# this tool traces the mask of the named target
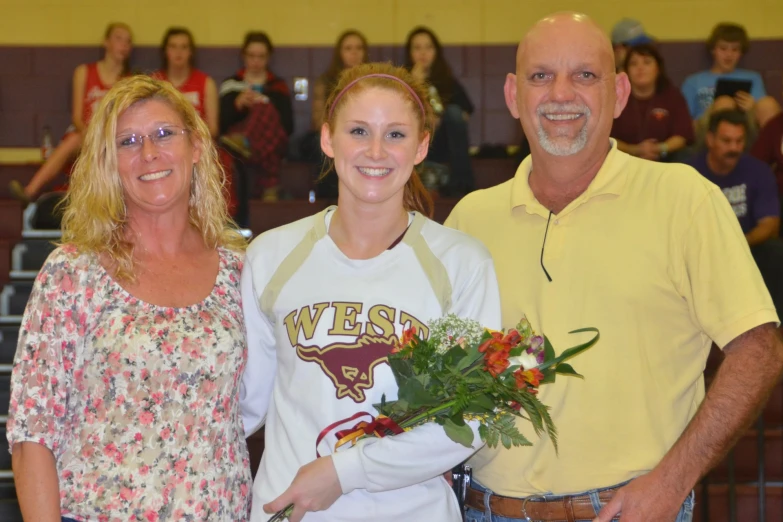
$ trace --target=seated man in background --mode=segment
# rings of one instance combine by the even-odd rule
[[[616,72],[624,72],[627,54],[631,47],[643,44],[650,44],[654,42],[653,38],[647,34],[641,22],[628,18],[623,18],[612,28],[611,37],[615,59]]]
[[[780,206],[775,179],[769,167],[761,161],[743,152],[747,130],[745,114],[736,110],[714,112],[710,118],[709,130],[706,137],[707,151],[692,159],[691,165],[709,180],[720,187],[728,199],[738,219],[763,278],[778,310],[783,310],[783,241],[778,237],[780,225]]]
[[[709,113],[716,96],[716,85],[719,79],[743,81],[751,82],[750,92],[737,91],[733,98],[736,108],[754,116],[760,127],[780,112],[780,106],[774,98],[767,96],[762,78],[759,72],[736,68],[739,61],[749,48],[749,41],[747,33],[743,26],[731,23],[721,23],[716,25],[707,41],[707,46],[713,57],[713,65],[709,70],[698,72],[687,77],[682,86],[682,91],[688,103],[692,118],[698,121],[705,113]]]

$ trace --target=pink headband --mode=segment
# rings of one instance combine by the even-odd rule
[[[331,119],[335,107],[343,95],[353,86],[358,82],[363,79],[371,77],[378,77],[387,78],[398,82],[406,88],[417,102],[423,117],[427,115],[423,104],[420,98],[411,86],[401,79],[393,75],[382,73],[372,73],[358,78],[352,81],[341,90],[336,96],[329,110],[328,119]]]

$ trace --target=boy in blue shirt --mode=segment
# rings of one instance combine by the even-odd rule
[[[693,74],[686,78],[682,86],[682,91],[687,102],[693,119],[697,120],[710,110],[714,100],[717,79],[743,80],[752,82],[750,92],[738,91],[734,98],[735,107],[756,118],[761,127],[781,110],[775,98],[767,96],[762,77],[758,72],[736,68],[739,61],[749,48],[749,39],[743,26],[729,23],[721,23],[714,28],[707,42],[707,46],[713,57],[713,65],[711,69]]]

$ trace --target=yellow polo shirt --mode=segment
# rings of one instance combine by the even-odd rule
[[[534,443],[533,447],[481,450],[472,460],[475,479],[498,494],[518,497],[544,493],[564,494],[617,484],[651,470],[680,436],[704,397],[703,369],[713,339],[721,348],[742,333],[761,324],[779,321],[773,305],[730,204],[718,188],[688,166],[640,160],[617,150],[613,141],[610,153],[587,190],[558,214],[551,216],[544,245],[549,211],[536,200],[527,182],[533,160],[525,158],[512,181],[467,195],[455,208],[446,223],[483,241],[492,253],[500,286],[504,329],[513,326],[524,313],[536,330],[549,336],[557,353],[591,337],[586,333],[569,335],[569,331],[588,326],[600,329],[600,342],[570,361],[585,380],[559,375],[555,384],[541,386],[540,399],[549,406],[559,434],[559,456],[548,439],[537,440],[528,423],[518,424]],[[553,281],[549,282],[542,268],[542,262]]]

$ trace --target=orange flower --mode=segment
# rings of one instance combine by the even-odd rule
[[[485,354],[485,364],[488,371],[495,377],[499,375],[508,368],[510,364],[508,360],[509,354],[509,349],[503,349],[501,344],[501,348],[489,350]]]
[[[507,333],[503,338],[503,342],[507,343],[512,348],[516,346],[521,341],[521,337],[519,333],[516,329],[510,329]]]
[[[520,369],[513,373],[518,389],[526,388],[529,384],[533,388],[538,387],[541,381],[544,377],[543,373],[537,368],[533,368],[529,370],[524,370]]]
[[[403,331],[402,338],[398,340],[394,347],[391,351],[391,353],[397,353],[410,344],[414,337],[417,333],[417,328],[415,326]]]
[[[479,352],[485,353],[489,347],[501,343],[503,338],[503,333],[496,331],[490,331],[491,337],[483,342],[479,347]]]

